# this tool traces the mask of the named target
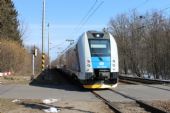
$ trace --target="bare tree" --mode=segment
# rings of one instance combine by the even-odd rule
[[[170,57],[170,50],[169,52],[170,46],[170,34],[170,19],[164,16],[163,16],[162,12],[154,12],[148,13],[148,12],[143,16],[142,16],[138,13],[135,10],[130,16],[126,14],[119,15],[114,19],[112,18],[109,23],[109,29],[116,39],[118,44],[119,53],[120,65],[121,72],[123,72],[126,74],[131,72],[141,77],[145,74],[154,76],[154,78],[161,78],[168,79],[170,74],[169,67],[170,69],[170,61],[168,60]]]

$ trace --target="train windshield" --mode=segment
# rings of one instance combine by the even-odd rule
[[[89,39],[89,43],[91,54],[91,56],[110,56],[110,41],[107,39],[101,39],[103,40],[99,39]]]

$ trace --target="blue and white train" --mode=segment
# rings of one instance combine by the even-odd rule
[[[114,38],[111,34],[107,32],[87,31],[80,36],[77,42],[70,47],[70,48],[57,58],[57,64],[62,70],[75,79],[78,79],[85,89],[86,88],[112,88],[117,86],[118,78],[119,67],[118,62],[118,53],[117,46],[116,42]]]

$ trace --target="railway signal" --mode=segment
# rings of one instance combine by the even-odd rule
[[[34,48],[32,50],[32,73],[31,80],[33,80],[35,75],[35,57],[37,57],[38,50],[35,48],[35,45]]]
[[[32,50],[32,54],[36,57],[37,57],[38,51],[34,46],[33,52]]]

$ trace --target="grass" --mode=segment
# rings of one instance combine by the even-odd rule
[[[30,80],[30,76],[3,76],[5,77],[0,77],[0,80],[1,84],[29,84]]]

